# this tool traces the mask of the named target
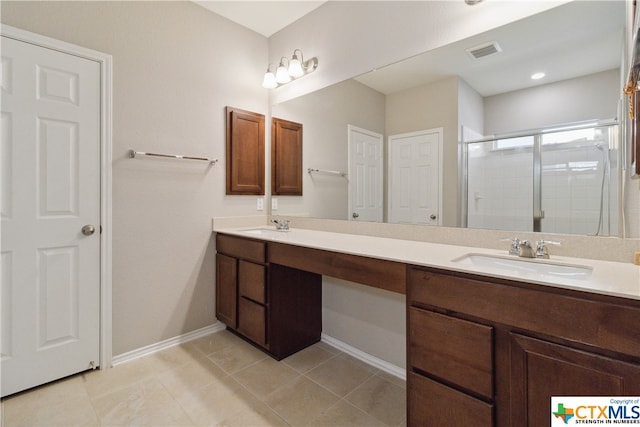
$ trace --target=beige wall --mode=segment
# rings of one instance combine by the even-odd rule
[[[113,353],[117,355],[215,323],[214,248],[210,231],[212,217],[256,214],[254,197],[225,197],[224,161],[210,168],[201,163],[126,158],[127,149],[224,158],[225,145],[224,106],[230,105],[267,114],[267,92],[260,85],[267,58],[267,39],[189,2],[20,2],[2,1],[2,23],[113,55]]]
[[[492,96],[484,97],[484,131],[486,135],[514,132],[582,121],[612,119],[617,117],[622,85],[620,78],[620,69],[614,69],[576,78]]]

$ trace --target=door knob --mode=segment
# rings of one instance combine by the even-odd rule
[[[356,212],[353,212],[352,215],[353,218],[358,218],[359,216],[360,215]]]
[[[431,220],[436,220],[437,216],[435,214],[431,214],[430,217]]]
[[[95,227],[94,226],[89,224],[82,227],[81,231],[83,235],[88,236],[92,235],[95,231]]]

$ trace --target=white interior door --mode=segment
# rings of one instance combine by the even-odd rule
[[[389,136],[389,222],[432,225],[441,225],[441,160],[443,133],[442,128]]]
[[[349,180],[349,209],[348,218],[351,220],[383,222],[383,135],[350,125],[348,126],[349,166],[348,176]]]
[[[2,36],[2,98],[1,267],[2,271],[1,306],[1,392],[3,396],[91,368],[99,363],[100,307],[100,63]]]

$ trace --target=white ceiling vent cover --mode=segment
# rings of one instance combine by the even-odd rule
[[[491,42],[487,43],[470,48],[466,49],[467,52],[472,58],[477,59],[481,58],[501,52],[502,50],[496,41]]]

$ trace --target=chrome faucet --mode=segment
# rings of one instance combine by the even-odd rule
[[[527,240],[522,240],[521,242],[520,240],[519,251],[518,256],[521,257],[529,258],[533,258],[535,257],[533,249],[529,241]]]
[[[549,255],[548,250],[546,245],[553,245],[560,246],[560,242],[553,241],[539,240],[536,245],[536,249],[535,256],[536,258],[549,259]]]
[[[289,220],[284,220],[274,219],[270,221],[275,224],[277,230],[286,231],[288,231],[290,222]]]
[[[511,245],[509,250],[509,254],[527,258],[534,258],[549,259],[549,255],[547,245],[561,246],[561,243],[556,241],[542,240],[537,241],[535,252],[533,249],[530,242],[527,240],[521,240],[517,238],[510,239],[512,238],[500,239],[503,241],[510,241]]]

